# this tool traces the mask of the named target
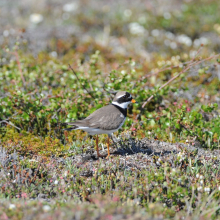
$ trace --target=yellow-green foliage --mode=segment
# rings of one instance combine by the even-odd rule
[[[54,139],[49,136],[50,135],[47,136],[43,139],[28,132],[23,131],[19,134],[14,128],[10,128],[8,127],[4,136],[0,135],[3,145],[3,147],[7,148],[9,151],[13,151],[14,149],[22,154],[27,155],[38,154],[48,156],[50,156],[54,154],[57,155],[61,154],[66,150],[68,149],[68,146],[64,146],[60,141],[59,139]]]

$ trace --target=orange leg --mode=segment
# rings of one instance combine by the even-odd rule
[[[109,139],[110,139],[108,134],[107,142],[108,154],[107,159],[110,155],[109,146]]]
[[[98,134],[96,137],[96,144],[97,156],[100,157],[98,145]]]

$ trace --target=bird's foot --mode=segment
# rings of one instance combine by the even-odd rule
[[[104,158],[105,156],[106,155],[97,154],[98,158],[101,157],[99,158]]]
[[[106,158],[106,159],[110,159],[114,156],[109,154]]]

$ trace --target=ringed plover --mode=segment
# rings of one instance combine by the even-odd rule
[[[100,157],[98,146],[98,135],[101,134],[108,134],[107,144],[108,152],[108,157],[110,156],[109,145],[109,139],[114,132],[121,128],[124,123],[126,119],[127,113],[127,108],[130,103],[135,103],[136,101],[132,98],[131,94],[125,91],[119,91],[115,96],[112,102],[112,103],[97,110],[90,115],[86,118],[82,120],[78,120],[74,122],[66,123],[67,125],[71,125],[71,127],[64,130],[72,131],[70,130],[76,130],[80,129],[86,132],[91,135],[97,135],[96,138],[96,144],[97,156]]]

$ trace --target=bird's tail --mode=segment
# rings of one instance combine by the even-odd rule
[[[71,131],[76,129],[72,127],[63,129],[65,131]]]
[[[64,130],[68,131],[75,130],[79,128],[79,126],[78,126],[73,123],[63,123],[63,125],[71,125],[71,127],[63,129]]]

